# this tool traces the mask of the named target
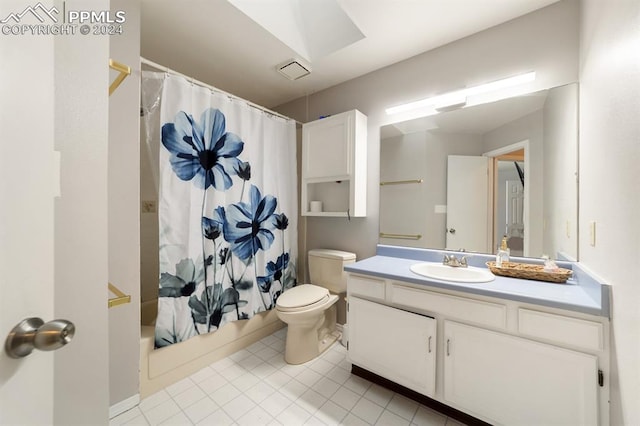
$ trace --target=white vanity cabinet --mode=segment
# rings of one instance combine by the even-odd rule
[[[598,407],[597,360],[596,356],[451,321],[444,321],[444,399],[455,407],[463,407],[469,413],[478,417],[491,419],[493,424],[512,425],[549,425],[554,424],[587,426],[598,424]]]
[[[366,173],[367,117],[356,109],[303,124],[302,133],[302,170],[301,211],[303,216],[323,216],[356,217],[366,216]],[[319,201],[323,207],[314,209],[311,205],[311,201]]]
[[[439,288],[375,276],[349,273],[347,284],[349,338],[348,357],[354,365],[491,424],[502,425],[609,425],[609,318],[511,300]]]
[[[435,391],[436,341],[436,321],[432,318],[393,308],[352,296],[349,300],[349,339],[348,352],[350,360],[368,370],[427,396],[432,396]]]

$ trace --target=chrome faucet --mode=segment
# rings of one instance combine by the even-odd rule
[[[467,257],[468,256],[464,255],[462,257],[458,258],[453,254],[449,255],[445,254],[443,260],[443,265],[454,267],[459,267],[466,268],[468,265],[467,261]]]

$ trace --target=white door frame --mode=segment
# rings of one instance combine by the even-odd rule
[[[483,156],[493,158],[515,151],[522,149],[524,150],[524,162],[525,173],[530,173],[530,142],[528,139],[512,144],[484,153]],[[530,250],[530,179],[525,178],[524,183],[524,199],[523,212],[524,228],[523,251],[523,256],[529,256]],[[495,183],[495,171],[493,167],[493,160],[490,163],[490,172],[493,177],[492,191],[490,190],[492,211],[495,211],[496,184]],[[491,225],[489,228],[493,239],[495,225],[494,214],[491,215]]]

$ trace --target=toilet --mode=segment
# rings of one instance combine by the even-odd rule
[[[336,303],[339,298],[338,294],[346,292],[346,275],[343,269],[344,265],[355,262],[356,257],[354,253],[327,249],[315,249],[308,252],[308,265],[311,284],[302,284],[288,290],[278,298],[275,309],[278,317],[288,325],[285,350],[285,361],[290,364],[300,364],[315,358],[340,337],[340,333],[335,330],[336,322]]]

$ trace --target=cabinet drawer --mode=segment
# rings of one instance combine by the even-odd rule
[[[397,283],[392,283],[391,292],[391,302],[395,304],[400,304],[408,307],[412,307],[429,312],[434,312],[451,318],[455,318],[474,323],[502,329],[506,328],[506,306],[488,302],[474,300],[418,289]]]
[[[385,281],[371,278],[367,278],[353,275],[349,275],[347,283],[347,291],[348,295],[360,296],[371,299],[375,299],[383,301],[385,300]]]
[[[518,311],[518,330],[522,335],[550,340],[561,344],[574,346],[590,350],[602,350],[604,346],[603,326],[601,323],[563,316],[520,308]]]

